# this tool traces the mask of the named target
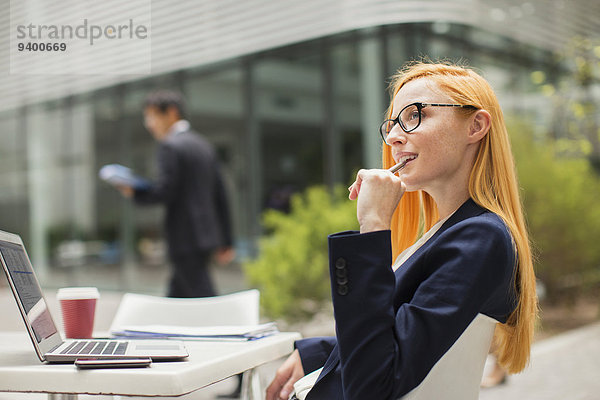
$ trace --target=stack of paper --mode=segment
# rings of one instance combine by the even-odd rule
[[[254,325],[232,326],[211,326],[195,327],[185,326],[155,325],[125,326],[119,331],[110,332],[115,336],[154,338],[172,338],[198,340],[248,341],[257,339],[277,333],[278,329],[273,321],[265,324]]]

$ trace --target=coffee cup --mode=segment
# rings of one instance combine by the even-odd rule
[[[57,293],[57,298],[60,302],[62,313],[64,330],[67,338],[92,338],[96,304],[100,292],[94,287],[68,287],[66,288],[60,288]]]

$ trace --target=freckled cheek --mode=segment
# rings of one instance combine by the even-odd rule
[[[441,132],[445,132],[436,136],[435,140],[432,140],[428,147],[435,152],[445,157],[447,157],[451,154],[455,153],[459,147],[459,144],[456,139],[452,134],[448,134],[447,132],[441,131]]]
[[[427,146],[421,146],[419,150],[420,165],[424,173],[427,171],[427,174],[437,174],[443,172],[448,167],[448,163],[452,160],[456,158],[456,152],[451,149],[454,145],[453,143],[449,143],[445,141],[441,141],[433,141],[427,144]]]

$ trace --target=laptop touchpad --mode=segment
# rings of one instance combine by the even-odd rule
[[[155,350],[176,350],[180,348],[180,346],[178,345],[166,343],[164,344],[139,344],[135,345],[135,349],[138,350],[144,351]]]

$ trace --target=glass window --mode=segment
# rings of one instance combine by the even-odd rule
[[[262,171],[261,205],[270,207],[287,208],[287,201],[281,200],[282,194],[287,194],[304,189],[308,186],[324,182],[323,158],[324,124],[322,86],[322,61],[319,51],[319,47],[316,43],[297,47],[292,47],[266,55],[257,60],[253,68],[255,81],[253,85],[257,117],[259,122]]]
[[[361,66],[358,45],[355,40],[333,46],[331,50],[331,57],[333,101],[334,127],[337,137],[337,151],[339,155],[341,166],[339,181],[343,183],[351,182],[354,173],[364,166],[361,128],[362,124],[360,74]]]
[[[243,91],[244,85],[242,68],[238,63],[221,66],[217,70],[197,71],[187,74],[184,85],[188,116],[187,116],[193,128],[208,139],[216,149],[221,165],[229,197],[231,216],[236,242],[246,242],[249,238],[250,232],[248,214],[248,201],[254,178],[248,174],[248,159],[247,148],[248,132],[246,128],[245,113],[243,106]]]
[[[389,27],[386,30],[386,51],[387,57],[386,73],[387,77],[392,75],[408,61],[418,59],[423,56],[428,54],[427,49],[426,32],[428,29],[422,24],[402,24]]]
[[[21,234],[24,240],[28,240],[28,231],[29,211],[27,193],[27,183],[26,134],[23,130],[23,124],[18,111],[7,111],[0,114],[0,149],[0,215],[1,229]]]

